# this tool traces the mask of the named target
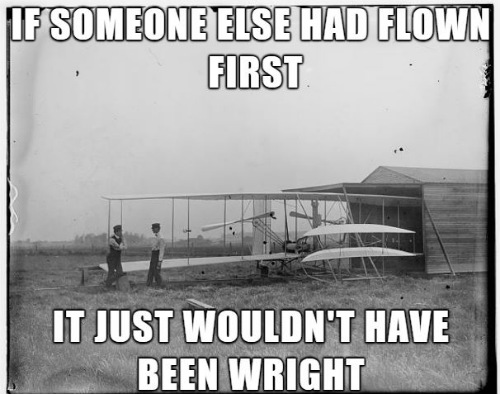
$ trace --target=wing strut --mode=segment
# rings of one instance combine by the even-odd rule
[[[348,217],[352,224],[353,223],[354,223],[353,217],[350,209],[350,205],[345,187],[346,186],[343,186],[343,190],[346,201],[348,208],[346,211],[348,213]],[[381,276],[376,267],[371,257],[368,257],[368,258],[378,277],[381,278]],[[359,234],[357,232],[356,235],[356,239],[360,246],[363,246],[363,243]],[[367,275],[366,268],[363,258],[362,259],[365,271],[366,276]]]
[[[109,241],[108,240],[109,237],[111,232],[111,200],[108,200],[108,228],[106,240],[106,245],[107,245]]]
[[[287,252],[287,248],[286,246],[289,241],[290,241],[288,225],[287,218],[286,200],[284,200],[284,208],[285,232],[285,236],[284,249],[285,255]]]
[[[346,214],[349,223],[354,223],[353,219],[352,214],[350,214],[350,207],[349,202],[350,201],[346,200],[346,204],[349,208],[348,210],[343,204],[341,204]],[[366,265],[366,264],[363,257],[361,257],[361,261],[363,265],[364,271],[366,276],[368,276]],[[357,234],[356,240],[358,241],[359,234]],[[339,202],[341,202],[340,195],[338,198]],[[344,192],[345,196],[347,195],[344,187]],[[349,240],[349,245],[350,243],[350,238]]]
[[[298,224],[297,217],[295,217],[295,241],[297,241],[298,237]],[[295,210],[297,213],[297,198],[295,198]]]
[[[305,215],[307,220],[308,220],[309,224],[312,227],[310,228],[314,228],[313,224],[309,218],[309,217],[306,210],[305,209],[300,198],[298,194],[297,193],[297,198]]]
[[[188,252],[187,259],[187,263],[189,267],[190,251],[190,200],[188,197],[187,202],[187,240],[188,246],[187,250]]]
[[[226,255],[226,226],[224,226],[223,231],[223,241],[224,255]],[[224,223],[226,223],[226,212],[227,198],[228,197],[224,196]]]
[[[242,197],[241,202],[241,256],[243,256],[244,252],[244,200]]]
[[[171,237],[171,245],[172,251],[173,253],[174,243],[174,228],[175,210],[175,201],[172,197],[172,222],[171,226],[172,230]]]
[[[324,214],[325,226],[326,224],[327,216],[327,212],[326,199],[324,201]],[[325,248],[327,243],[327,238],[325,234],[324,238],[324,242]]]

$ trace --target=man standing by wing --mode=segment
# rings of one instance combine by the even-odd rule
[[[147,280],[147,286],[151,286],[153,283],[153,278],[156,282],[158,286],[162,284],[162,278],[160,274],[161,265],[163,258],[164,253],[165,243],[164,239],[160,236],[160,223],[152,223],[152,229],[154,236],[152,246],[152,250],[149,270]]]
[[[122,276],[125,275],[122,268],[121,259],[121,251],[127,248],[125,241],[122,236],[122,225],[115,225],[113,228],[114,233],[109,239],[109,252],[107,256],[108,271],[108,275],[105,284],[109,288],[113,282]]]

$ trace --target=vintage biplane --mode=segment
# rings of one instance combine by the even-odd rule
[[[176,221],[181,221],[182,233],[179,237],[185,237],[187,247],[184,257],[164,258],[162,269],[243,262],[255,262],[261,274],[268,274],[271,266],[276,268],[277,274],[290,276],[303,275],[318,279],[326,275],[344,280],[353,275],[351,260],[356,258],[359,267],[365,278],[383,278],[373,260],[394,257],[405,257],[416,256],[415,250],[407,251],[386,247],[385,234],[396,233],[400,236],[406,235],[413,236],[415,232],[395,227],[354,222],[348,203],[359,200],[378,205],[383,197],[386,201],[396,198],[400,201],[412,200],[412,197],[348,194],[344,193],[277,192],[273,193],[243,193],[139,195],[102,196],[108,203],[108,234],[111,234],[111,214],[112,204],[118,202],[120,211],[119,223],[123,223],[123,204],[132,201],[165,200],[171,204],[171,215],[163,221],[170,224],[170,233],[172,247],[176,236]],[[210,232],[219,231],[225,251],[219,256],[195,257],[190,248],[193,231]],[[212,204],[210,211],[217,210],[223,218],[221,222],[196,226],[193,222],[193,203],[203,204],[208,202]],[[123,262],[124,272],[148,270],[150,261]],[[252,243],[251,248],[245,245],[245,234],[251,235]],[[181,200],[184,205],[185,215],[177,214]],[[235,248],[235,237],[239,238],[240,248]],[[107,271],[107,264],[99,264],[100,269]],[[371,239],[361,237],[370,233]],[[231,247],[228,252],[225,246],[229,243]],[[374,276],[369,276],[368,271],[374,272]],[[332,261],[337,262],[336,271]],[[81,282],[86,282],[84,273]],[[235,208],[239,213],[235,219]]]

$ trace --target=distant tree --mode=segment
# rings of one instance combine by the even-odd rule
[[[74,243],[77,244],[82,244],[83,242],[83,235],[76,235],[74,239]]]
[[[143,234],[132,233],[124,232],[124,237],[129,245],[143,245],[147,243],[145,238]]]
[[[97,240],[98,243],[101,244],[106,244],[107,240],[107,237],[106,233],[102,233],[96,236]]]

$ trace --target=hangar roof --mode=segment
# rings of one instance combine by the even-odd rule
[[[479,183],[483,184],[488,182],[488,174],[487,170],[455,169],[422,168],[410,167],[402,167],[380,166],[364,179],[362,183]]]
[[[484,170],[439,169],[433,168],[398,167],[380,166],[369,175],[360,183],[341,183],[315,186],[283,190],[286,192],[305,192],[328,193],[343,193],[344,189],[350,194],[364,194],[407,197],[422,197],[422,184],[431,183],[483,184],[487,183],[488,179],[488,172]]]

